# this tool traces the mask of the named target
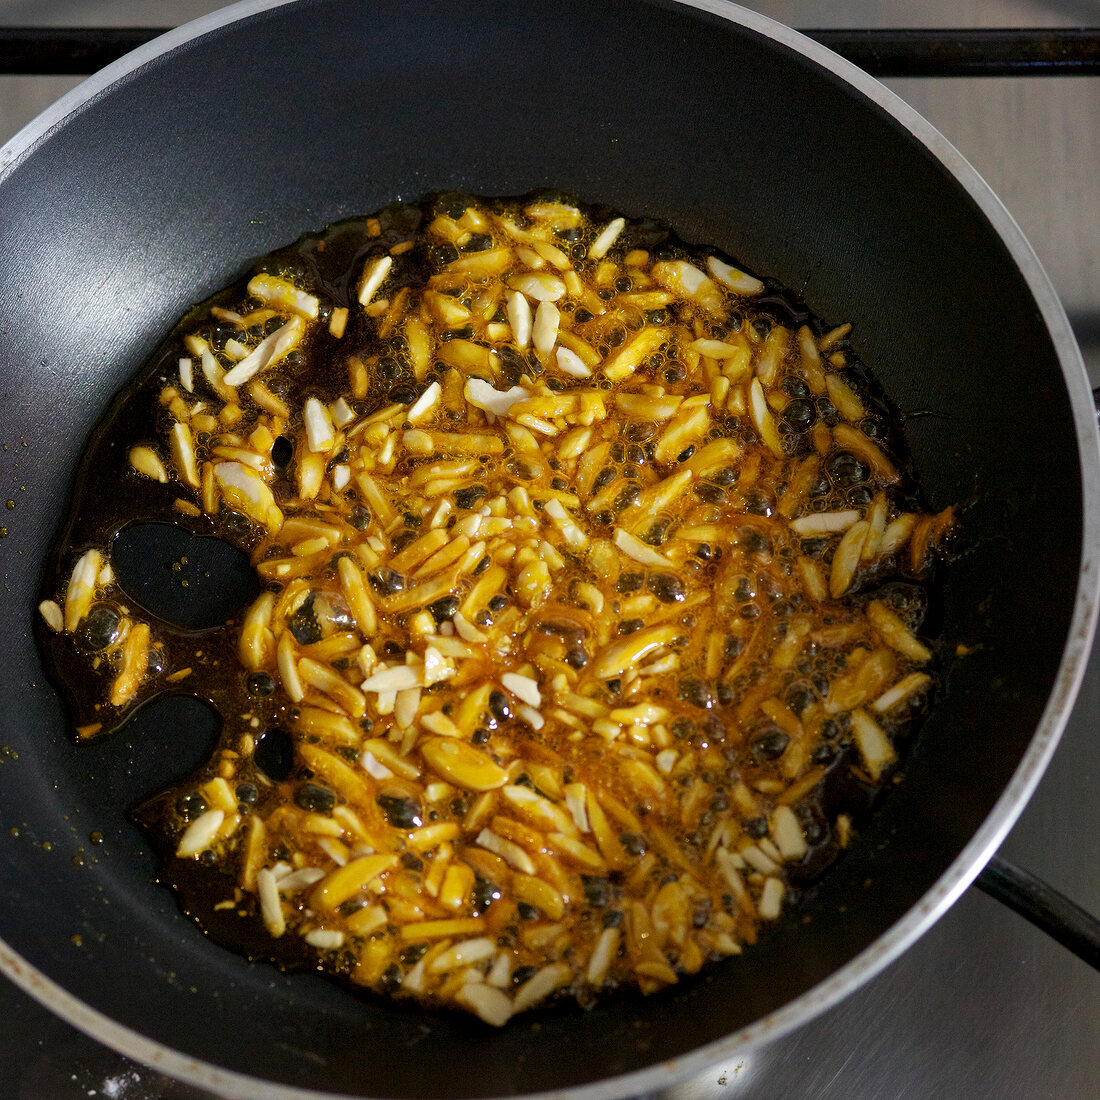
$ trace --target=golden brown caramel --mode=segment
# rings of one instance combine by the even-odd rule
[[[214,699],[226,720],[217,754],[202,771],[143,810],[171,851],[167,878],[207,887],[202,924],[251,928],[252,953],[308,959],[359,986],[471,1010],[493,1025],[564,990],[583,1000],[619,986],[655,991],[746,945],[782,913],[790,889],[828,863],[852,827],[842,800],[826,808],[819,794],[830,774],[867,793],[892,773],[899,741],[931,692],[930,648],[917,637],[929,558],[952,519],[917,508],[894,428],[850,349],[847,326],[828,330],[773,289],[709,250],[686,247],[663,229],[556,199],[466,200],[447,197],[345,224],[272,261],[186,318],[113,422],[145,427],[124,440],[128,475],[163,514],[234,539],[249,550],[262,590],[233,625],[202,645],[146,615],[117,588],[107,543],[70,534],[68,566],[42,616],[70,657],[61,677],[95,685],[98,701],[79,715],[83,735],[106,733],[138,704],[181,683]],[[280,734],[293,749],[285,768],[268,763]]]

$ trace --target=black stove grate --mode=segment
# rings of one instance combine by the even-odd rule
[[[1063,76],[1100,75],[1100,29],[1078,28],[1070,29],[806,29],[801,31],[876,77]],[[162,34],[170,28],[104,28],[0,27],[0,75],[87,75]]]

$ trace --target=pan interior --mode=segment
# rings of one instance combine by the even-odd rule
[[[184,1055],[266,1081],[356,1095],[486,1097],[571,1088],[675,1059],[769,1014],[846,964],[913,906],[964,847],[1020,763],[1058,674],[1081,562],[1081,485],[1070,408],[1056,354],[1025,282],[997,234],[949,172],[879,107],[782,46],[724,20],[670,3],[488,2],[317,2],[262,12],[218,29],[105,87],[12,167],[0,185],[0,378],[7,448],[0,459],[10,482],[24,486],[5,546],[6,701],[0,731],[2,938],[34,966],[104,1015]],[[434,190],[515,194],[553,186],[634,214],[665,217],[689,240],[708,241],[798,289],[826,320],[854,322],[856,347],[909,421],[910,444],[932,508],[961,506],[965,546],[944,590],[943,635],[972,652],[948,663],[940,696],[897,790],[850,854],[807,903],[808,923],[790,922],[757,949],[657,998],[609,998],[590,1012],[558,1011],[521,1018],[499,1033],[470,1021],[355,1000],[320,978],[250,965],[204,940],[153,882],[154,860],[123,814],[142,789],[191,766],[206,716],[148,716],[107,745],[75,748],[58,702],[43,678],[29,631],[40,565],[60,518],[82,441],[111,396],[187,306],[238,276],[247,261],[325,223]],[[181,721],[201,732],[181,739]]]

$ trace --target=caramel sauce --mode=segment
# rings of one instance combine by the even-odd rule
[[[919,638],[934,550],[953,518],[923,512],[897,421],[840,329],[830,330],[791,295],[649,221],[632,221],[552,195],[499,200],[443,195],[340,223],[257,262],[252,275],[189,311],[92,432],[43,585],[63,628],[38,627],[39,644],[83,741],[112,734],[135,710],[170,694],[194,694],[215,708],[223,725],[212,759],[132,811],[164,858],[162,877],[206,933],[250,957],[319,968],[358,988],[472,1010],[491,1023],[566,991],[583,1001],[621,986],[653,992],[749,945],[831,863],[886,780],[932,692],[932,652]],[[236,386],[224,380],[246,373],[279,338],[287,344]]]

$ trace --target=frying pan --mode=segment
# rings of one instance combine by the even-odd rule
[[[5,657],[0,725],[0,964],[9,976],[65,1018],[122,1052],[213,1091],[248,1097],[371,1096],[626,1095],[659,1089],[802,1023],[887,965],[953,902],[1005,837],[1054,749],[1082,672],[1096,619],[1098,450],[1091,398],[1066,319],[1038,263],[1007,213],[948,142],[874,81],[802,37],[750,12],[707,0],[526,1],[303,0],[290,4],[249,1],[168,34],[82,85],[0,151],[0,395],[3,472],[17,499],[3,547]],[[910,446],[931,507],[961,506],[965,545],[947,574],[941,617],[944,681],[895,791],[801,910],[754,949],[656,997],[609,997],[587,1012],[562,1008],[520,1017],[505,1029],[353,998],[315,974],[286,975],[232,955],[202,937],[154,880],[155,860],[124,809],[194,764],[212,729],[201,708],[183,701],[169,714],[147,711],[108,743],[76,748],[37,658],[30,627],[42,560],[59,523],[83,440],[114,390],[138,367],[184,308],[240,275],[247,261],[331,220],[439,189],[512,195],[545,185],[673,223],[686,239],[711,242],[801,292],[827,321],[853,321],[857,348],[907,419]]]

